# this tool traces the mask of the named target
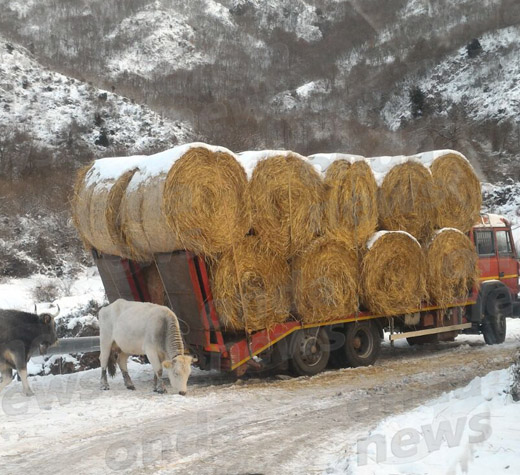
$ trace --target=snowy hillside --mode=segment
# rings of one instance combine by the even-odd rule
[[[21,131],[30,136],[36,146],[54,149],[87,149],[94,156],[106,153],[107,147],[123,148],[129,152],[135,152],[169,145],[186,140],[190,133],[189,127],[184,123],[164,119],[144,106],[136,104],[127,98],[95,88],[91,85],[49,70],[41,66],[29,51],[0,37],[0,135],[4,141]]]
[[[519,93],[520,5],[516,0],[491,0],[476,2],[469,0],[387,0],[342,1],[304,0],[153,0],[70,2],[1,0],[0,30],[6,38],[30,48],[41,64],[72,77],[89,81],[96,87],[122,94],[170,119],[191,123],[197,138],[238,150],[260,148],[287,148],[306,154],[333,150],[370,156],[408,154],[435,148],[455,148],[477,161],[488,181],[501,181],[508,177],[520,179],[520,171],[514,167],[520,141],[518,122]],[[145,145],[164,135],[158,130],[148,137],[145,129],[128,127],[130,136],[138,135]],[[100,126],[95,126],[81,140],[97,140]],[[477,39],[482,47],[469,57],[467,47]],[[412,91],[420,91],[416,104],[411,98]],[[126,144],[124,137],[113,142]],[[106,128],[118,133],[112,124]]]
[[[430,101],[440,115],[447,117],[450,108],[455,104],[463,106],[468,117],[476,121],[513,119],[517,121],[520,108],[520,26],[514,26],[485,34],[479,41],[482,49],[475,58],[469,58],[467,48],[463,46],[447,57],[424,76],[413,76],[406,79],[401,88],[403,92],[388,102],[383,109],[382,113],[389,127],[394,130],[400,127],[402,120],[410,120],[412,116],[408,89],[418,83],[426,96],[426,101]]]

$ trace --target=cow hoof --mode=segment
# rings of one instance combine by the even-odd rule
[[[34,396],[34,392],[30,390],[28,391],[24,391],[25,396],[30,397]]]
[[[108,385],[101,385],[100,388],[101,390],[105,390],[106,391],[110,389]]]
[[[134,385],[130,385],[125,387],[129,390],[133,390],[131,391],[135,390],[135,386]]]
[[[164,394],[167,393],[166,389],[156,389],[158,388],[154,389],[154,392],[156,392],[160,394]]]

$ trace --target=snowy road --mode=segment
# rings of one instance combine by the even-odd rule
[[[506,344],[491,347],[484,345],[482,337],[464,336],[455,342],[412,348],[402,341],[393,349],[385,343],[381,357],[374,367],[329,371],[313,378],[250,380],[235,382],[222,375],[195,371],[191,379],[188,397],[155,394],[151,390],[153,377],[149,367],[134,363],[129,368],[138,389],[133,393],[126,390],[119,375],[112,381],[110,392],[98,391],[99,370],[54,377],[33,377],[31,383],[37,395],[29,400],[19,393],[19,383],[13,384],[0,394],[0,474],[36,473],[40,475],[62,473],[195,473],[199,474],[248,473],[319,473],[326,471],[332,461],[350,456],[356,449],[356,441],[389,415],[406,411],[446,391],[465,385],[473,378],[510,365],[520,337],[520,321],[510,320]]]

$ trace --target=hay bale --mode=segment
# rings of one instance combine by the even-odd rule
[[[427,264],[428,269],[427,276],[427,288],[431,303],[443,307],[467,297],[473,286],[478,283],[478,258],[475,247],[469,238],[457,229],[446,228],[439,230],[426,248]]]
[[[481,187],[480,182],[473,168],[467,159],[461,154],[452,150],[429,152],[419,155],[424,164],[430,164],[430,168],[433,178],[434,184],[438,191],[438,214],[436,223],[438,228],[450,227],[457,228],[466,234],[478,222],[482,201]]]
[[[290,308],[290,273],[288,264],[283,258],[272,253],[260,243],[258,238],[254,236],[248,236],[234,247],[223,254],[211,267],[212,292],[219,318],[227,330],[241,330],[245,329],[251,331],[272,327],[275,323],[282,323],[288,319]]]
[[[134,260],[142,262],[151,260],[154,253],[164,253],[182,249],[181,244],[170,227],[164,209],[164,203],[163,198],[167,172],[163,171],[153,176],[143,177],[143,171],[139,170],[134,176],[128,187],[121,205],[122,225],[126,243]]]
[[[424,253],[418,241],[408,233],[400,231],[379,231],[372,236],[367,245],[367,250],[362,260],[360,295],[363,306],[376,315],[391,315],[409,313],[420,308],[422,301],[427,299],[426,284],[426,270]]]
[[[426,242],[432,234],[437,220],[437,213],[438,199],[436,195],[433,179],[429,169],[416,160],[410,159],[403,162],[399,162],[391,167],[382,180],[378,193],[379,227],[386,230],[400,230],[408,232],[422,242]]]
[[[124,172],[120,177],[113,181],[106,180],[94,186],[90,202],[90,241],[93,247],[104,254],[117,255],[123,257],[131,257],[122,228],[120,209],[123,196],[129,183],[136,171],[135,169]]]
[[[86,250],[89,251],[92,249],[90,226],[90,204],[93,191],[93,187],[86,187],[86,177],[94,164],[93,162],[88,165],[81,168],[77,174],[73,189],[73,195],[71,200],[72,210],[72,218],[81,240]]]
[[[377,184],[369,164],[364,160],[349,161],[344,159],[334,161],[327,169],[325,176],[325,183],[327,187],[326,204],[325,210],[327,226],[332,234],[339,234],[348,239],[357,247],[361,247],[376,230],[378,222]]]
[[[119,213],[121,200],[129,181],[144,156],[134,156],[130,157],[112,157],[96,160],[91,164],[80,169],[76,178],[72,203],[72,213],[73,221],[85,246],[89,250],[93,247],[104,253],[119,255],[125,253],[124,239],[121,234],[121,226]]]
[[[358,311],[359,306],[358,295],[359,273],[359,263],[358,254],[351,246],[351,242],[335,238],[323,237],[318,239],[301,255],[295,258],[292,265],[294,305],[298,314],[305,323],[314,323],[333,320],[348,316]]]
[[[213,256],[228,249],[234,244],[242,240],[250,228],[245,202],[245,191],[247,182],[246,173],[232,152],[226,149],[197,143],[177,147],[168,152],[178,156],[168,173],[164,187],[163,200],[164,212],[177,240],[181,243],[182,247],[198,254]]]
[[[259,158],[252,172],[248,187],[247,194],[253,230],[270,249],[288,258],[304,250],[311,241],[323,231],[323,219],[324,187],[319,175],[306,158],[292,152],[274,151],[240,154],[241,160],[251,162],[251,156]]]

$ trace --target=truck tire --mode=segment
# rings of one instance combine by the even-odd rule
[[[489,294],[486,299],[485,315],[481,326],[481,330],[487,345],[500,344],[505,341],[506,333],[506,316],[512,316],[512,303],[509,295],[507,289],[499,289]]]
[[[322,371],[326,368],[330,355],[330,345],[329,338],[325,329],[320,327],[318,328],[304,329],[296,331],[292,336],[290,346],[290,368],[293,373],[299,376],[312,376]]]
[[[377,325],[371,321],[362,321],[360,322],[354,322],[346,324],[345,333],[345,343],[343,349],[344,356],[348,366],[353,367],[368,366],[373,364],[379,356],[381,348],[381,342],[380,333]]]
[[[481,330],[485,341],[487,345],[500,344],[505,341],[506,333],[506,319],[505,315],[501,314],[498,316],[486,316],[484,321],[481,326]]]

